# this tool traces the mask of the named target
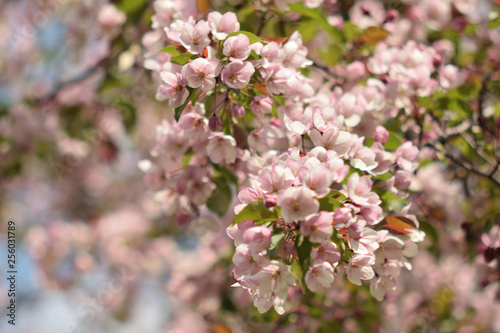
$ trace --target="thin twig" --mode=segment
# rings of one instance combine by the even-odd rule
[[[475,174],[488,179],[490,180],[497,185],[500,186],[500,182],[492,176],[495,174],[486,174],[470,166],[464,164],[455,158],[453,155],[443,152],[436,147],[431,143],[428,143],[423,146],[428,147],[441,154],[448,159],[456,164],[456,165],[461,167]]]

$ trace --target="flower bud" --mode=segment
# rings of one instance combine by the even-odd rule
[[[382,126],[377,126],[377,127],[374,134],[374,140],[377,142],[381,143],[382,145],[386,143],[389,137],[389,132]]]
[[[231,107],[232,116],[235,118],[241,118],[245,116],[246,112],[245,108],[240,104],[233,104]]]
[[[266,208],[270,208],[275,206],[277,202],[277,199],[274,197],[267,197],[265,202],[265,206]]]
[[[223,124],[222,120],[218,118],[218,117],[214,115],[210,120],[209,123],[209,128],[212,132],[216,132],[222,130]]]
[[[436,69],[437,68],[442,64],[442,59],[440,55],[439,54],[435,54],[437,55],[434,55],[433,60],[433,65]]]
[[[397,10],[393,9],[390,9],[386,11],[386,15],[385,22],[390,22],[398,18],[399,14]]]

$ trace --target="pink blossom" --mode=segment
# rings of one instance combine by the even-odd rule
[[[176,108],[182,105],[186,100],[189,94],[188,90],[185,88],[187,85],[187,80],[179,73],[162,72],[160,73],[162,80],[166,83],[160,86],[160,92],[168,97],[169,101],[169,106],[172,108]]]
[[[347,183],[347,190],[345,193],[351,200],[352,202],[361,206],[375,206],[380,204],[381,202],[378,195],[371,191],[372,183],[371,179],[367,176],[359,177],[358,173],[353,173],[350,177]]]
[[[357,126],[360,122],[362,117],[365,112],[366,108],[366,102],[364,98],[361,94],[356,94],[348,92],[341,97],[339,101],[339,110],[340,114],[344,115],[345,119],[344,121],[347,126],[352,127]]]
[[[260,252],[268,249],[271,243],[271,230],[264,226],[256,226],[246,230],[243,234],[243,238],[246,243],[248,243],[252,254],[256,254]]]
[[[366,206],[361,208],[360,214],[365,221],[366,221],[368,225],[373,225],[379,222],[382,218],[382,208],[379,206]]]
[[[284,122],[287,129],[292,133],[300,135],[305,134],[309,130],[310,130],[313,124],[313,109],[310,107],[308,107],[303,110],[296,108],[293,109],[284,116]]]
[[[267,91],[272,94],[278,95],[286,91],[289,86],[288,82],[291,77],[295,75],[295,71],[290,69],[284,68],[279,64],[273,63],[266,69],[265,82]]]
[[[182,71],[182,76],[186,78],[189,86],[193,88],[201,88],[202,91],[207,92],[215,87],[215,79],[219,74],[221,69],[221,65],[218,59],[212,59],[198,58],[183,66]]]
[[[120,26],[124,24],[126,20],[126,16],[123,12],[118,10],[115,5],[111,4],[107,4],[101,8],[98,14],[98,21],[103,27],[108,28],[112,28],[118,26]]]
[[[249,46],[249,40],[247,36],[243,34],[238,34],[240,35],[230,37],[225,40],[223,47],[223,54],[229,57],[230,61],[241,60],[245,60],[250,54],[251,50]]]
[[[311,253],[312,258],[317,262],[324,261],[329,263],[334,264],[340,261],[341,255],[335,244],[328,240],[326,240],[321,243],[319,247],[313,249]]]
[[[243,233],[248,229],[256,225],[255,224],[254,222],[250,220],[246,220],[234,225],[232,225],[226,228],[226,234],[227,234],[229,238],[233,239],[236,246],[238,246],[241,244],[245,244],[243,237]]]
[[[235,279],[239,280],[247,275],[254,275],[260,271],[263,265],[264,266],[270,262],[261,255],[252,255],[249,244],[239,244],[236,248],[232,261],[236,265],[233,271]]]
[[[328,125],[322,133],[315,129],[308,132],[311,139],[316,146],[322,146],[328,149],[334,150],[341,157],[347,154],[350,149],[352,145],[352,136],[349,132],[345,131],[341,131],[337,126],[333,125]]]
[[[287,266],[283,263],[277,260],[273,260],[253,277],[258,283],[258,289],[253,296],[254,304],[260,313],[267,311],[272,304],[279,314],[283,314],[285,311],[284,305],[288,295],[288,290],[289,286],[295,286],[296,282],[295,277],[289,271]],[[272,297],[271,303],[265,300],[265,299],[268,295]]]
[[[374,151],[367,147],[361,147],[356,150],[353,149],[349,154],[351,157],[350,161],[352,166],[362,171],[369,171],[375,169],[378,165],[375,159],[376,155]]]
[[[303,184],[315,192],[318,198],[322,198],[330,193],[330,187],[333,181],[332,177],[333,175],[330,171],[326,165],[318,164],[309,170],[306,168],[302,169],[302,171],[299,171],[299,178]]]
[[[247,141],[250,148],[254,151],[260,152],[264,152],[269,150],[269,145],[267,141],[266,133],[266,129],[265,128],[261,128],[250,132],[250,133],[247,138]]]
[[[187,22],[185,22],[180,33],[179,38],[180,43],[185,47],[188,52],[193,54],[197,54],[201,52],[209,45],[211,41],[208,35],[210,32],[210,26],[205,20],[201,20],[194,25]]]
[[[276,42],[270,42],[262,47],[260,51],[260,55],[262,59],[261,62],[263,68],[268,68],[271,63],[276,62],[282,62],[285,57],[285,56],[284,52]]]
[[[371,295],[377,299],[379,301],[383,301],[384,297],[387,292],[394,291],[396,290],[396,281],[390,276],[384,275],[373,281],[370,285],[370,291]]]
[[[335,109],[331,107],[313,107],[313,121],[314,125],[319,131],[323,132],[327,130],[331,126],[339,128],[343,127],[343,123],[344,117],[341,115],[337,115]]]
[[[247,86],[249,82],[251,77],[255,71],[254,68],[250,62],[244,62],[236,60],[225,66],[221,73],[221,77],[223,82],[229,87],[235,89],[242,89]]]
[[[209,137],[209,142],[207,146],[207,152],[212,162],[217,163],[224,161],[227,163],[233,163],[236,159],[236,142],[234,138],[229,135],[225,135],[219,132],[215,132],[212,136]]]
[[[272,98],[267,95],[263,94],[258,94],[260,95],[256,95],[250,105],[251,111],[256,115],[260,117],[264,116],[266,114],[270,113],[272,110],[273,101]]]
[[[371,255],[354,255],[349,262],[346,269],[348,280],[354,284],[361,286],[361,280],[368,280],[372,279],[375,275],[372,266],[375,262],[375,257]]]
[[[345,76],[347,80],[353,81],[357,81],[361,79],[366,74],[366,70],[365,66],[362,62],[358,61],[354,61],[345,67]]]
[[[439,72],[439,82],[441,86],[445,89],[449,89],[458,87],[462,85],[465,81],[465,76],[456,66],[452,65],[447,65],[440,68],[438,74]]]
[[[232,12],[227,12],[222,15],[218,12],[212,12],[208,14],[208,22],[211,27],[212,34],[215,38],[219,40],[223,40],[227,38],[228,34],[239,31],[240,27],[240,23],[238,22],[236,14]]]
[[[409,141],[407,141],[399,147],[396,151],[396,162],[402,169],[407,171],[411,171],[415,168],[415,164],[411,162],[413,162],[416,158],[419,152],[418,148]]]
[[[352,166],[362,171],[369,171],[374,169],[377,167],[377,163],[375,160],[376,156],[375,152],[371,149],[362,145],[365,137],[363,137],[353,140],[348,156],[350,157],[350,161]]]
[[[351,21],[362,29],[364,29],[373,26],[379,26],[384,20],[386,15],[385,14],[384,6],[381,2],[373,0],[361,0],[355,2],[354,6],[350,9],[349,14]]]
[[[291,187],[278,195],[277,202],[281,209],[282,216],[285,222],[290,223],[304,219],[305,217],[318,211],[319,205],[318,201],[314,197],[315,193],[310,189],[302,187]]]
[[[483,233],[481,236],[481,242],[487,247],[493,248],[497,248],[500,247],[500,226],[496,225],[494,226],[493,226],[489,232],[490,233]]]
[[[285,57],[283,60],[283,66],[291,68],[304,68],[312,64],[312,62],[306,58],[307,54],[307,49],[302,43],[302,37],[298,31],[295,31],[288,39],[286,43],[283,45],[282,49],[284,52]]]
[[[332,224],[333,220],[332,215],[327,212],[323,211],[319,213],[307,216],[305,220],[301,223],[300,228],[300,233],[304,236],[309,236],[310,241],[314,243],[319,243],[330,238],[333,232]]]
[[[262,189],[271,192],[276,192],[280,190],[285,189],[293,182],[294,176],[290,169],[283,164],[279,163],[263,169],[259,172],[258,176],[258,180],[260,184]]]
[[[314,292],[318,292],[331,287],[334,280],[333,272],[333,268],[331,264],[327,262],[319,262],[311,266],[306,274],[305,281],[306,285],[308,289]]]
[[[349,221],[353,218],[352,216],[352,212],[351,208],[345,207],[339,207],[341,208],[337,208],[334,212],[333,218],[333,222],[334,224],[347,225]]]

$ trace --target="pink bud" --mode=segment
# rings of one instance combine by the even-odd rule
[[[218,117],[214,115],[210,120],[209,123],[209,129],[214,132],[216,132],[222,130],[223,124],[222,120],[218,118]]]
[[[396,19],[399,15],[398,11],[397,11],[394,9],[390,9],[386,11],[386,15],[385,22],[390,22]]]
[[[434,55],[433,60],[433,65],[435,68],[439,67],[442,63],[442,59],[440,55],[439,54],[435,54],[437,55]]]
[[[241,118],[245,116],[246,112],[245,108],[240,104],[233,104],[231,107],[231,111],[234,118]]]
[[[274,197],[267,197],[265,203],[265,207],[268,208],[274,207],[277,203],[277,199]]]
[[[389,132],[382,126],[377,126],[374,135],[374,139],[376,142],[380,142],[381,144],[385,144],[387,141],[389,137]]]

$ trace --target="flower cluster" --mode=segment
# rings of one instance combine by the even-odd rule
[[[405,227],[394,233],[392,217],[382,217],[381,198],[372,188],[373,182],[370,176],[361,176],[346,163],[335,150],[329,150],[318,146],[304,155],[296,148],[276,157],[272,164],[262,169],[251,187],[242,190],[239,194],[240,203],[235,209],[237,223],[228,228],[228,235],[235,241],[236,251],[232,260],[235,265],[233,276],[237,283],[251,293],[254,304],[260,312],[266,312],[272,305],[279,314],[285,313],[285,303],[288,293],[288,288],[296,285],[297,279],[303,279],[302,287],[314,292],[325,291],[332,287],[335,276],[340,276],[345,272],[349,281],[360,286],[363,280],[370,281],[372,295],[381,301],[387,291],[393,291],[396,286],[394,278],[400,274],[401,268],[412,268],[406,258],[414,256],[417,250],[416,242],[423,240],[423,233],[414,228],[419,225],[413,216],[402,217],[406,222],[400,222]],[[411,159],[410,153],[404,148],[396,153],[396,158],[400,163],[405,157]]]

